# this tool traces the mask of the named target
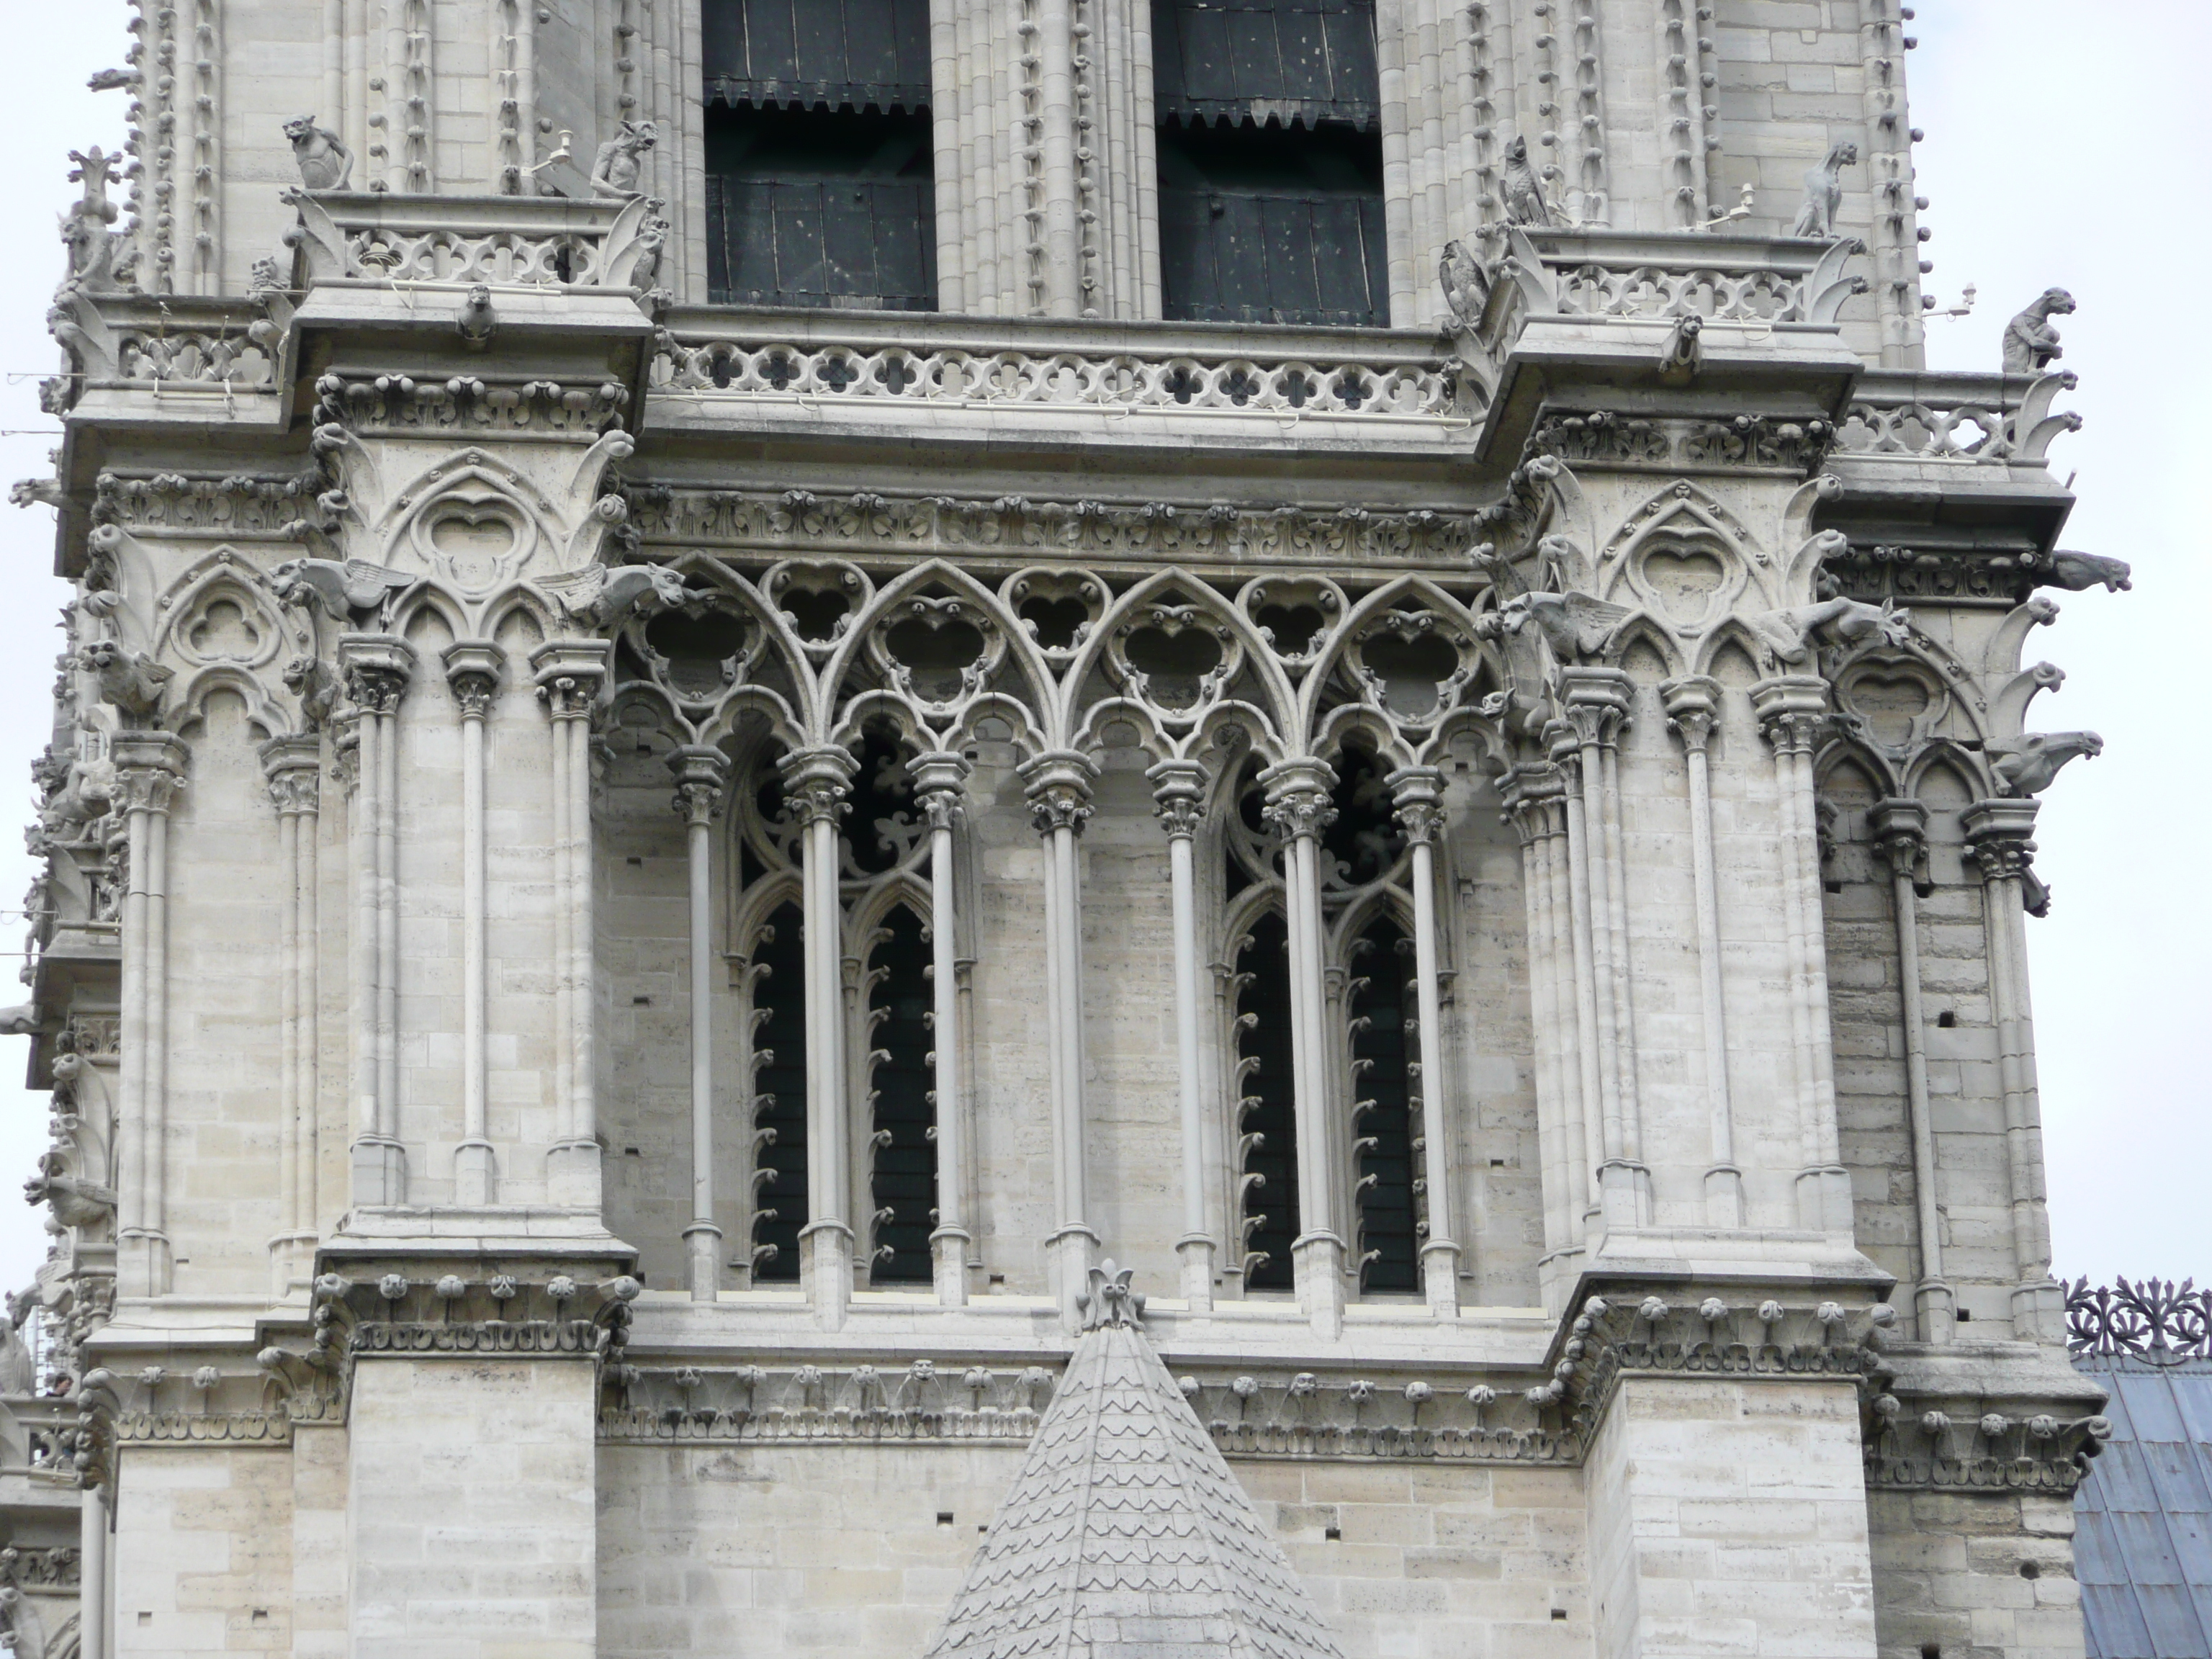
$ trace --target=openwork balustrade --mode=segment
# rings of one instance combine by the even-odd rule
[[[2134,1283],[2118,1278],[2111,1286],[2091,1286],[2085,1277],[2069,1288],[2066,1301],[2069,1346],[2075,1355],[2124,1356],[2166,1364],[2189,1360],[2212,1360],[2212,1286],[2197,1288],[2191,1279],[2177,1283],[2153,1279]]]
[[[2057,395],[2076,386],[2076,376],[2065,371],[2039,376],[1870,371],[1862,377],[1838,431],[1838,450],[1856,456],[1998,464],[2042,464],[2055,437],[2078,429],[2082,419],[2076,412],[2052,410]]]

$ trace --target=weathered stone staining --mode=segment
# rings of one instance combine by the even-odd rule
[[[2024,922],[2051,898],[2033,865],[2039,797],[2100,738],[2033,729],[2050,591],[2125,591],[2125,562],[2063,549],[2056,289],[2008,331],[2003,374],[1926,373],[1900,19],[1890,0],[1768,23],[1678,1],[1391,5],[1282,107],[1329,106],[1381,159],[1370,193],[1316,196],[1302,245],[1394,327],[1176,317],[1151,10],[1111,0],[892,8],[909,82],[868,83],[870,52],[778,59],[771,6],[506,0],[475,8],[195,1],[137,17],[128,158],[80,154],[45,403],[68,435],[17,503],[52,507],[70,603],[37,801],[27,1000],[0,1013],[52,1091],[52,1143],[28,1181],[56,1245],[0,1334],[0,1616],[17,1652],[98,1659],[254,1648],[315,1659],[1034,1655],[2080,1654],[2065,1501],[2109,1427],[2072,1370],[2048,1237]],[[929,310],[882,309],[862,222],[934,274]],[[730,225],[769,239],[798,306],[732,295]]]

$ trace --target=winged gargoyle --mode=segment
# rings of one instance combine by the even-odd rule
[[[1601,653],[1623,621],[1633,613],[1630,610],[1577,592],[1561,593],[1531,592],[1504,601],[1498,613],[1503,626],[1514,631],[1533,623],[1542,634],[1554,657],[1562,663],[1580,663]]]
[[[563,593],[561,600],[571,617],[595,629],[609,631],[621,625],[633,612],[662,611],[684,605],[690,596],[678,573],[660,565],[627,565],[609,570],[603,567],[593,567],[603,573],[597,585],[574,594]]]
[[[1909,613],[1898,611],[1893,599],[1885,599],[1879,607],[1839,596],[1815,605],[1762,613],[1747,617],[1747,623],[1772,662],[1802,664],[1819,647],[1849,647],[1876,638],[1900,648],[1910,641]]]
[[[270,573],[270,587],[281,603],[301,605],[318,605],[335,621],[349,623],[357,615],[384,612],[398,592],[414,583],[413,576],[360,559],[340,561],[304,557],[279,563]]]

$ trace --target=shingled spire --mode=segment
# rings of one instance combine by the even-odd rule
[[[1279,1547],[1266,1534],[1252,1505],[1141,1330],[1142,1300],[1110,1261],[1093,1270],[1085,1306],[1088,1322],[1012,1486],[1002,1501],[927,1659],[1341,1659],[1341,1653]]]

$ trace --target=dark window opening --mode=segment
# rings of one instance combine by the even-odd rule
[[[1297,1146],[1293,1093],[1290,968],[1286,927],[1281,916],[1271,914],[1256,922],[1237,951],[1237,1120],[1240,1153],[1239,1219],[1245,1285],[1252,1290],[1288,1290],[1293,1287],[1291,1245],[1298,1235]]]
[[[808,1212],[806,1075],[803,920],[799,906],[787,902],[774,911],[754,948],[752,961],[763,970],[753,984],[756,1016],[753,1128],[774,1136],[758,1144],[752,1249],[755,1283],[797,1282],[801,1260],[797,1239]]]
[[[841,836],[845,878],[870,878],[886,873],[912,853],[927,830],[914,804],[913,775],[897,739],[881,726],[871,725],[863,732]]]
[[[931,125],[927,111],[866,112],[747,106],[708,110],[706,139],[709,297],[713,302],[925,312],[936,307],[934,194]]]
[[[870,960],[868,1000],[872,1146],[871,1194],[875,1221],[872,1283],[928,1283],[933,1277],[929,1236],[935,1227],[937,1170],[932,1066],[930,947],[924,939],[922,922],[902,906],[887,918]]]
[[[927,0],[705,0],[700,21],[705,101],[710,103],[915,110],[928,105],[930,76],[929,17]]]
[[[1415,1194],[1417,1097],[1413,1083],[1417,1009],[1411,940],[1395,921],[1384,917],[1369,926],[1352,948],[1353,975],[1347,984],[1352,1075],[1352,1128],[1354,1138],[1360,1282],[1364,1291],[1408,1291],[1419,1290],[1417,1199]]]
[[[1389,307],[1374,7],[1368,0],[1153,0],[1163,309],[1170,319],[1386,327]]]

